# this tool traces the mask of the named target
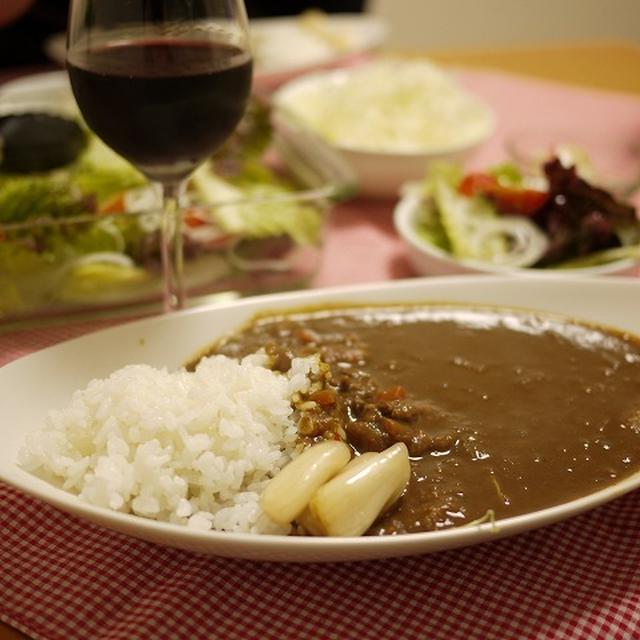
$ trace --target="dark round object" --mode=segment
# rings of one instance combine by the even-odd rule
[[[7,116],[0,118],[0,169],[5,172],[14,173],[27,173],[47,171],[67,165],[75,160],[87,145],[87,136],[81,127],[75,122],[59,116],[41,113],[26,113]]]

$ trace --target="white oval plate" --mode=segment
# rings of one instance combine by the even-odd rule
[[[82,337],[29,355],[0,369],[0,406],[4,412],[0,430],[0,479],[67,512],[137,538],[189,550],[229,557],[259,560],[310,562],[348,561],[421,554],[493,540],[559,521],[614,499],[640,486],[640,473],[605,489],[564,504],[497,522],[497,531],[489,524],[440,531],[385,537],[321,538],[203,532],[95,507],[25,472],[16,465],[16,457],[27,433],[38,428],[48,409],[65,406],[74,390],[85,386],[93,377],[104,377],[117,368],[136,362],[177,368],[222,334],[232,330],[259,311],[304,307],[308,305],[339,303],[443,302],[501,305],[568,314],[572,317],[640,333],[640,283],[630,278],[521,279],[487,276],[462,276],[411,280],[392,283],[262,296],[138,321]]]

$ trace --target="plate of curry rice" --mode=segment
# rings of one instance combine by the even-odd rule
[[[277,562],[337,562],[424,554],[500,539],[570,518],[640,487],[640,283],[630,278],[513,278],[497,276],[458,276],[401,281],[254,297],[140,320],[78,338],[24,357],[0,369],[0,402],[6,418],[1,427],[0,479],[68,513],[140,539],[212,555]]]

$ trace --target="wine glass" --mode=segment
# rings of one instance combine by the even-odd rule
[[[163,201],[161,236],[161,254],[163,273],[163,304],[166,311],[184,306],[183,265],[180,202],[186,180],[193,170],[231,135],[243,113],[250,94],[252,67],[246,11],[242,0],[71,0],[67,44],[67,67],[73,92],[81,112],[89,127],[110,147],[129,161],[152,181],[160,185]]]

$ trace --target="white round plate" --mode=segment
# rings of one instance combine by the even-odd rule
[[[319,14],[312,18],[303,16],[291,17],[254,19],[250,21],[250,27],[256,67],[255,72],[258,77],[266,75],[301,69],[308,69],[316,66],[334,62],[345,57],[370,51],[380,46],[384,41],[387,30],[383,21],[378,17],[368,14],[345,13],[327,15]]]
[[[493,540],[559,521],[607,502],[640,486],[640,473],[603,490],[554,507],[496,522],[497,529],[488,524],[440,531],[384,537],[322,538],[204,532],[94,507],[17,467],[16,457],[27,433],[37,429],[49,409],[65,406],[74,390],[85,386],[92,378],[105,376],[119,367],[136,362],[158,366],[179,367],[216,338],[243,323],[257,312],[338,303],[444,302],[500,305],[548,311],[640,333],[640,282],[627,278],[521,279],[487,276],[454,277],[410,280],[378,285],[339,288],[264,296],[142,320],[101,331],[35,353],[0,368],[0,405],[4,413],[0,429],[0,479],[67,512],[137,538],[189,550],[229,557],[259,560],[309,562],[349,561],[427,553]]]
[[[254,19],[250,21],[250,27],[254,57],[254,74],[256,81],[263,85],[274,86],[291,77],[291,73],[300,73],[319,66],[338,63],[346,58],[371,51],[382,45],[387,35],[386,24],[378,17],[363,13],[320,14],[313,18],[297,16]],[[66,35],[62,33],[49,37],[43,46],[49,58],[59,64],[64,65],[66,54]]]

